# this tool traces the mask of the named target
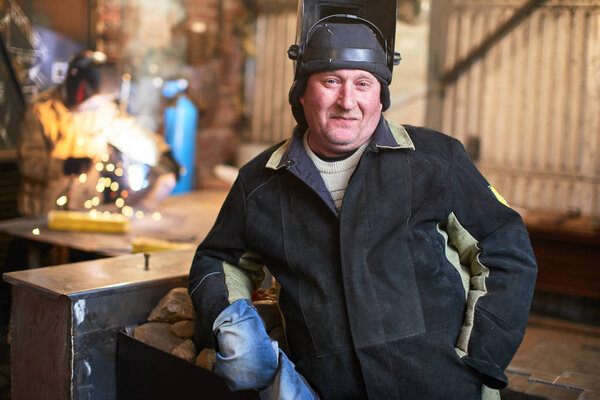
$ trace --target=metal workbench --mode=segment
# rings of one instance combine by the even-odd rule
[[[136,325],[145,321],[150,311],[167,292],[175,287],[186,286],[194,250],[175,250],[150,253],[148,270],[145,269],[145,255],[131,253],[133,240],[138,236],[197,244],[205,237],[214,222],[228,191],[223,189],[198,191],[166,198],[157,210],[146,212],[143,218],[133,218],[129,232],[121,234],[48,230],[46,216],[17,218],[0,222],[0,232],[26,239],[30,245],[29,269],[4,274],[3,279],[11,285],[12,298],[11,311],[11,351],[12,399],[111,399],[116,397],[116,353],[117,333],[122,327]],[[39,259],[35,251],[37,246],[43,244],[56,245],[109,257],[90,261],[39,268]],[[152,212],[160,212],[160,219],[152,218]]]
[[[41,266],[35,245],[46,243],[98,254],[102,256],[114,256],[132,253],[132,241],[135,237],[142,236],[180,242],[190,242],[197,245],[206,235],[214,223],[219,210],[227,194],[227,190],[200,190],[181,195],[170,196],[164,200],[156,210],[144,212],[144,217],[140,219],[133,217],[130,232],[122,234],[63,231],[47,229],[47,216],[24,217],[0,221],[0,231],[9,235],[29,240],[28,266],[32,268]],[[152,215],[155,211],[160,213],[160,220],[155,220]]]
[[[12,399],[114,399],[116,395],[116,347],[118,331],[123,327],[137,325],[145,321],[150,311],[167,292],[175,287],[187,286],[188,275],[194,250],[174,250],[151,253],[149,259],[149,269],[145,270],[145,257],[142,253],[50,267],[25,270],[4,274],[4,279],[12,285],[11,352]]]

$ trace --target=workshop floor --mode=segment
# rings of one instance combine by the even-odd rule
[[[567,400],[600,400],[600,328],[566,322],[560,320],[531,316],[523,343],[506,371],[510,381],[508,388],[503,391],[503,400],[536,399]],[[10,366],[9,349],[4,334],[0,344],[0,400],[10,400]]]
[[[546,399],[567,400],[600,400],[600,327],[576,324],[560,320],[531,316],[523,342],[507,370],[507,375],[509,379],[509,389],[516,392],[539,396]]]

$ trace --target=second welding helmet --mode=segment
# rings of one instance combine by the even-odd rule
[[[289,57],[295,61],[295,79],[289,93],[289,100],[295,118],[300,125],[306,125],[300,98],[305,91],[308,78],[312,73],[329,70],[342,69],[362,69],[371,73],[381,82],[381,101],[384,111],[389,108],[390,102],[389,85],[392,79],[392,68],[400,62],[401,56],[393,51],[394,45],[396,17],[396,1],[348,1],[326,2],[319,0],[300,0],[297,44],[292,45],[288,51]],[[371,20],[379,22],[381,29]]]
[[[87,50],[76,54],[72,57],[69,63],[64,83],[64,102],[68,109],[73,109],[77,107],[94,95],[98,95],[117,96],[120,86],[120,78],[115,64],[107,61],[107,56],[100,52]]]

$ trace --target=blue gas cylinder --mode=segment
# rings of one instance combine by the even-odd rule
[[[163,88],[163,96],[171,98],[177,97],[174,105],[166,108],[164,114],[165,140],[170,146],[175,159],[184,169],[175,187],[171,194],[186,193],[193,189],[194,183],[194,171],[196,139],[196,129],[198,112],[195,106],[183,92],[187,87],[187,81],[183,80],[166,82]]]

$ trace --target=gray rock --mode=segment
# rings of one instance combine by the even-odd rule
[[[192,363],[194,363],[197,355],[197,351],[195,345],[191,339],[187,339],[174,349],[171,353],[172,354],[183,359]]]
[[[192,338],[194,334],[195,330],[195,325],[194,321],[188,320],[182,320],[184,321],[179,321],[175,323],[171,326],[171,332],[179,337],[186,338]]]
[[[134,331],[134,338],[135,338],[149,345],[164,351],[170,353],[186,339],[175,336],[171,331],[171,324],[162,322],[151,322],[139,326]]]
[[[148,318],[148,321],[153,322],[167,322],[172,323],[183,320],[194,320],[194,312],[191,300],[186,288],[174,288],[164,297],[160,301],[157,305],[151,312]]]
[[[208,370],[213,371],[216,360],[216,353],[214,349],[205,348],[200,352],[196,358],[195,363],[196,365]]]

